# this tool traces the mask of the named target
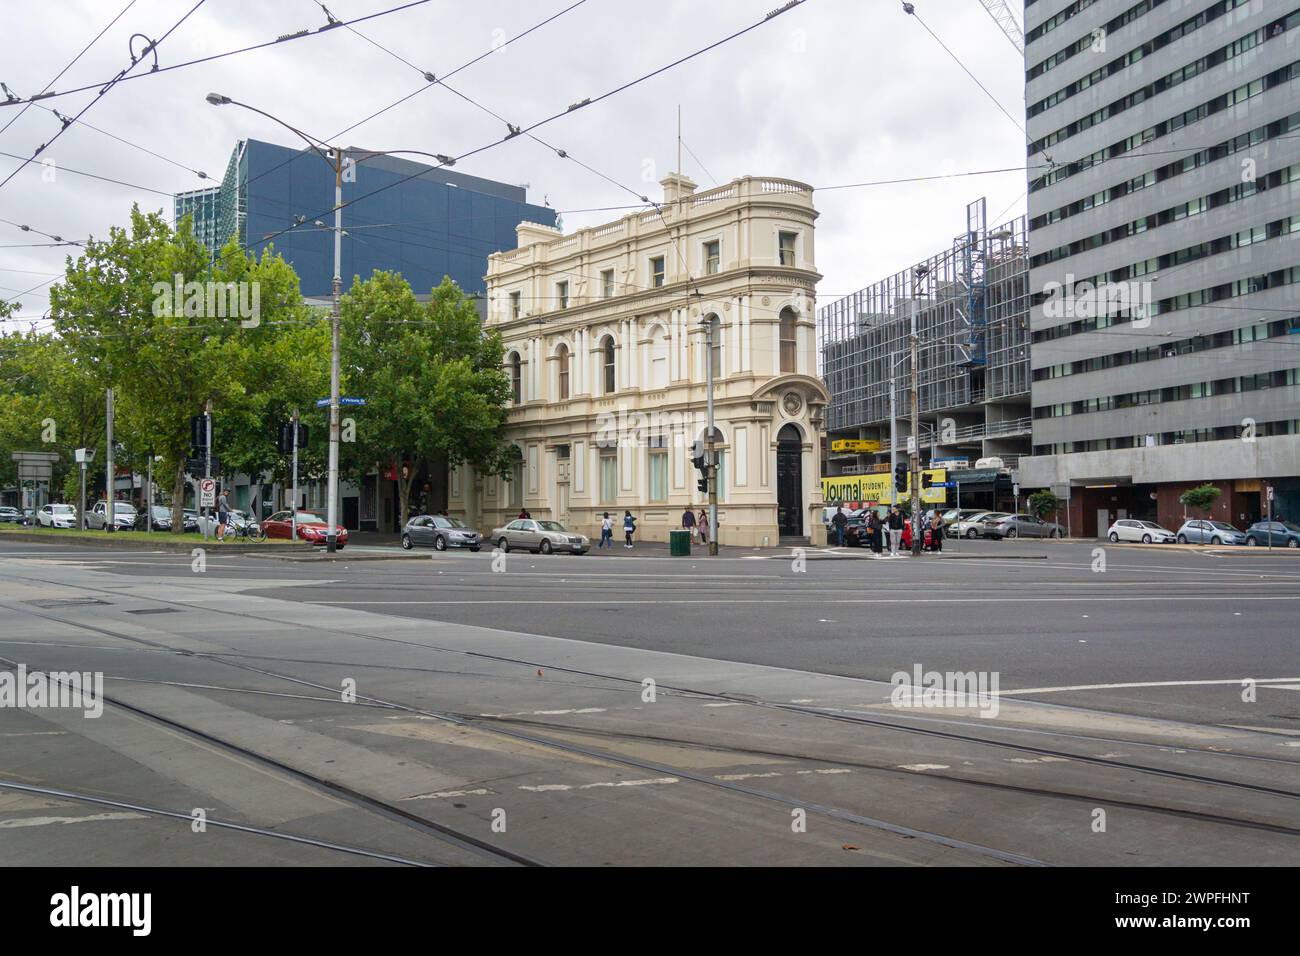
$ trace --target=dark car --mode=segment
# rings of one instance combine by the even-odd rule
[[[474,552],[480,551],[482,541],[481,536],[477,530],[472,529],[456,518],[443,515],[417,515],[410,519],[403,531],[401,542],[403,548],[409,550],[416,546],[428,546],[442,552],[449,547],[458,548],[467,548]]]
[[[153,530],[164,531],[170,531],[172,513],[170,508],[156,505],[152,509],[152,520],[151,525]],[[150,526],[148,513],[145,508],[141,508],[136,516],[134,525],[136,530],[147,530]]]
[[[1300,548],[1300,526],[1290,521],[1261,521],[1253,524],[1247,529],[1245,541],[1246,546],[1264,546]]]
[[[845,529],[845,545],[852,547],[870,547],[869,532],[867,528],[865,516],[855,516],[848,519]]]

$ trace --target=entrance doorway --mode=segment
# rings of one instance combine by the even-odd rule
[[[801,536],[805,533],[803,527],[802,476],[802,442],[800,433],[795,426],[788,424],[780,430],[778,437],[777,462],[777,505],[778,531],[780,536]]]

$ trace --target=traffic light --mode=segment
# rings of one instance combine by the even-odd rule
[[[294,444],[293,422],[285,422],[280,425],[278,437],[278,448],[279,452],[286,455],[292,453]],[[305,448],[307,444],[307,426],[299,422],[298,427],[297,446],[300,450]]]
[[[696,440],[692,447],[692,462],[694,467],[702,473],[706,473],[706,464],[704,443],[700,440]]]
[[[928,489],[932,487],[933,476],[926,472],[922,472],[921,477],[921,487],[924,489]]]
[[[697,479],[697,489],[702,493],[707,494],[709,489],[708,477]]]
[[[895,466],[894,475],[894,486],[896,491],[900,493],[906,491],[908,480],[907,465],[900,463]]]

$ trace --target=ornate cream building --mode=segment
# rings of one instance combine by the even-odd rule
[[[706,361],[712,362],[719,465],[719,538],[724,545],[775,546],[786,538],[822,544],[819,435],[829,395],[816,373],[814,210],[811,186],[784,179],[744,177],[703,193],[684,175],[664,178],[662,212],[652,210],[568,235],[530,222],[518,225],[519,249],[489,256],[487,323],[502,334],[513,399],[507,434],[519,450],[519,462],[509,482],[457,468],[450,476],[449,507],[488,533],[515,517],[521,508],[597,539],[603,511],[619,519],[627,509],[637,517],[639,538],[664,541],[688,505],[697,511],[707,503],[691,461],[691,444],[705,433]],[[712,353],[707,346],[705,322],[715,323]]]

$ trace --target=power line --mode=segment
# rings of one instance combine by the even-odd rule
[[[401,11],[430,2],[430,0],[411,0],[405,4],[353,19],[341,24],[327,25],[316,30],[305,29],[278,37],[272,40],[163,67],[157,67],[146,74],[116,78],[105,82],[112,83],[155,75],[281,44],[321,34],[338,26],[359,23]],[[0,107],[8,106],[77,93],[102,87],[105,83],[96,83],[56,92],[51,92],[24,99],[19,98],[0,103]]]
[[[206,0],[197,0],[194,6],[188,11],[157,41],[144,37],[148,42],[137,58],[128,41],[128,47],[131,52],[131,63],[100,89],[94,98],[68,123],[63,124],[51,139],[37,148],[31,157],[24,160],[17,169],[0,181],[0,189],[10,182],[16,175],[58,139],[72,122],[76,122],[105,96],[110,90],[151,53],[154,55],[156,68],[156,49],[163,42],[191,16]],[[144,34],[136,34],[131,37],[131,41]]]
[[[433,170],[452,165],[466,158],[481,153],[521,135],[529,133],[558,119],[591,106],[650,79],[750,32],[770,22],[777,17],[809,1],[807,0],[791,0],[786,5],[768,13],[764,18],[654,70],[598,95],[571,104],[566,109],[537,121],[525,128],[509,124],[506,136],[451,158],[451,162],[446,163],[402,177],[372,191],[353,198],[341,204],[340,209],[424,175]],[[296,228],[299,223],[295,223],[265,238],[272,239]],[[334,211],[334,206],[315,215],[306,217],[305,220],[315,220]]]
[[[42,89],[40,93],[26,102],[22,109],[5,124],[0,130],[0,136],[25,113],[34,100],[48,92],[51,86],[69,70],[134,4],[137,0],[129,0],[126,6],[52,79]]]

